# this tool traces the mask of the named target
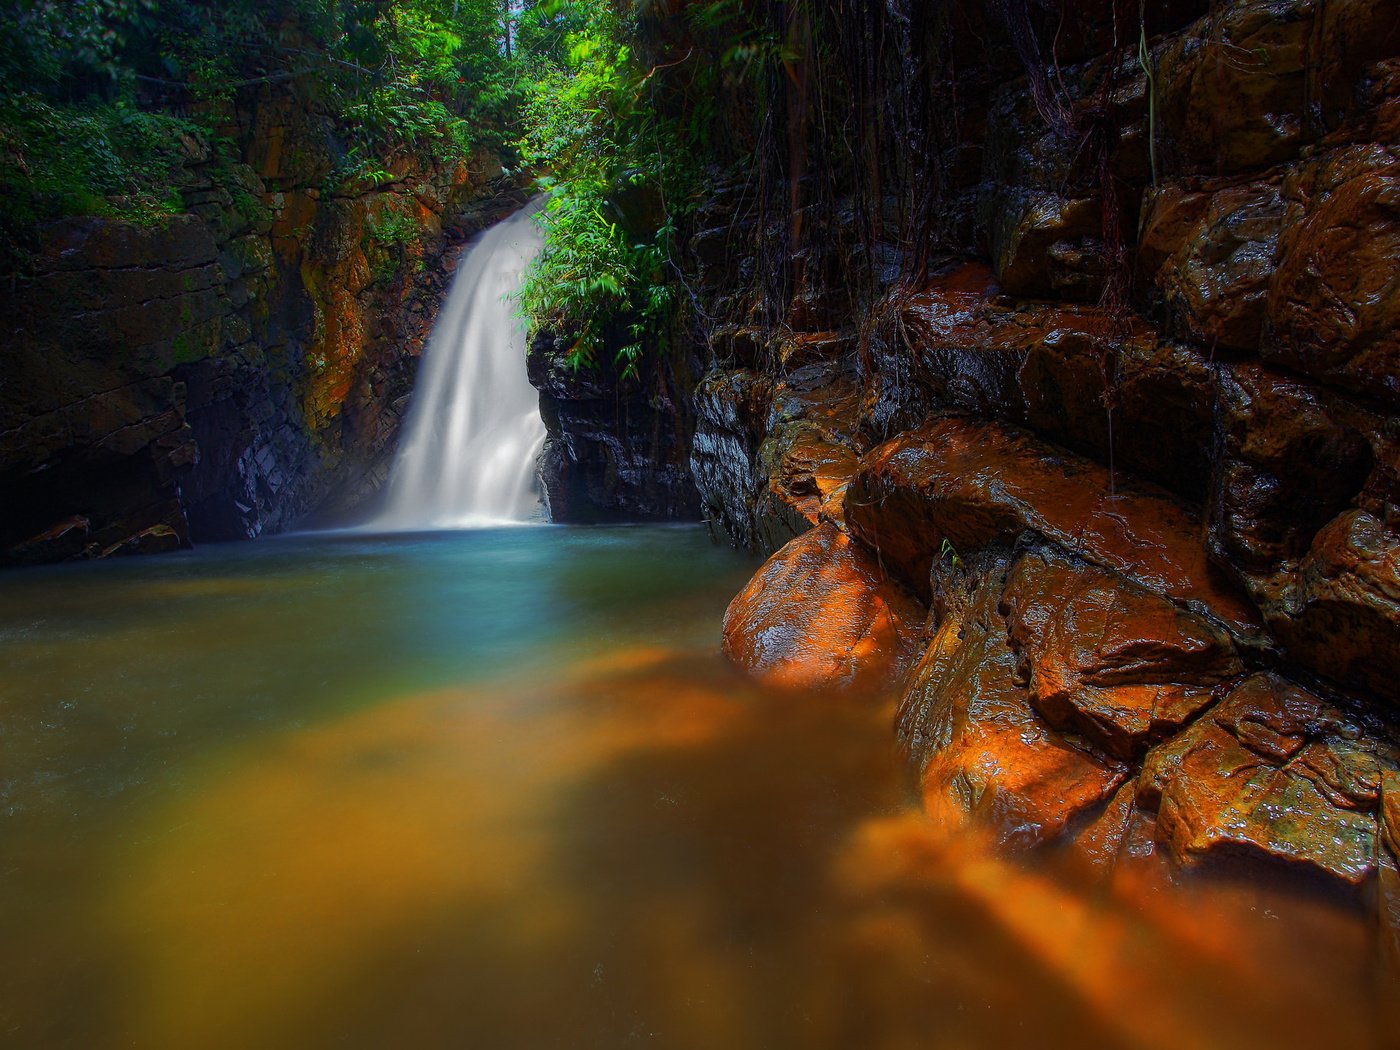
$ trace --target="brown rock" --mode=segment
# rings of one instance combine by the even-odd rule
[[[1262,346],[1266,359],[1389,404],[1400,403],[1400,272],[1394,262],[1400,255],[1400,160],[1376,147],[1355,147],[1338,152],[1306,170],[1290,189],[1295,200],[1280,246],[1280,263],[1269,290],[1269,335]]]
[[[1139,806],[1136,801],[1137,781],[1129,780],[1121,785],[1101,814],[1075,836],[1070,846],[1071,854],[1101,876],[1121,870],[1127,864],[1154,862],[1158,858],[1155,815]]]
[[[879,689],[894,684],[912,661],[923,628],[924,610],[901,587],[885,578],[875,558],[831,524],[825,522],[789,543],[771,557],[729,606],[724,617],[723,648],[729,659],[752,675],[772,685],[799,688],[861,686]]]
[[[1400,1022],[1400,999],[1390,993],[1400,979],[1400,774],[1388,773],[1383,777],[1380,815],[1381,843],[1379,854],[1379,962],[1382,980],[1378,983],[1381,993],[1381,1019],[1383,1024],[1394,1025]]]
[[[1377,810],[1382,772],[1395,769],[1395,748],[1368,738],[1338,710],[1274,674],[1256,674],[1237,687],[1225,701],[1178,736],[1148,753],[1139,784],[1138,801],[1157,808],[1160,836],[1178,862],[1188,864],[1238,855],[1262,857],[1321,873],[1351,885],[1360,885],[1376,870]]]
[[[934,820],[954,824],[969,820],[991,828],[1003,845],[1025,849],[1058,838],[1075,817],[1102,803],[1125,777],[1124,767],[1073,744],[1045,723],[1031,706],[1028,690],[1017,681],[1016,658],[1008,643],[1005,625],[997,611],[1005,568],[994,568],[968,600],[947,609],[938,630],[913,672],[899,712],[899,733],[922,766],[922,789],[926,811]]]
[[[1077,563],[1053,551],[1040,551],[1021,557],[1012,571],[1004,598],[1011,638],[1037,710],[1055,727],[1076,730],[1114,756],[1129,760],[1177,730],[1209,704],[1218,684],[1240,673],[1242,666],[1226,633],[1156,594],[1099,569]]]
[[[1196,516],[1165,493],[1150,486],[1111,481],[1106,469],[1062,451],[1009,426],[944,417],[876,448],[864,458],[847,495],[846,518],[854,535],[880,552],[883,562],[919,593],[929,595],[929,569],[946,539],[962,556],[990,546],[1010,546],[1024,533],[1033,533],[1164,596],[1208,612],[1241,637],[1255,637],[1259,618],[1235,587],[1208,564]]]
[[[1024,191],[1003,194],[992,225],[992,251],[999,281],[1009,294],[1031,297],[1048,295],[1077,300],[1093,299],[1101,290],[1105,268],[1099,238],[1102,232],[1102,209],[1097,199],[1070,199],[1051,192]]]
[[[844,487],[857,468],[859,454],[869,446],[860,432],[861,399],[852,377],[835,362],[802,367],[775,387],[768,422],[768,436],[759,449],[760,468],[768,477],[767,489],[759,497],[755,515],[761,535],[768,547],[775,548],[819,522],[824,508],[836,509],[838,524],[840,501],[831,498]]]
[[[1156,280],[1176,330],[1209,346],[1257,350],[1265,318],[1269,283],[1274,271],[1274,258],[1284,210],[1277,183],[1259,182],[1227,187],[1212,193],[1197,221],[1185,230],[1181,244],[1164,262]],[[1159,227],[1170,220],[1157,220]]]
[[[1302,556],[1318,530],[1357,497],[1371,468],[1372,450],[1365,435],[1351,424],[1316,385],[1289,377],[1252,363],[1223,366],[1218,373],[1218,421],[1219,449],[1209,515],[1209,541],[1216,558],[1245,572],[1272,572],[1279,561]]]
[[[1342,684],[1370,690],[1394,701],[1400,701],[1400,681],[1395,672],[1400,663],[1400,539],[1390,527],[1358,508],[1341,515],[1319,532],[1300,568],[1276,601],[1266,603],[1265,612],[1270,629],[1283,641],[1289,658]]]
[[[1307,0],[1237,0],[1205,18],[1172,42],[1156,60],[1158,123],[1186,172],[1230,172],[1270,166],[1293,157],[1307,140],[1308,58],[1314,6]]]

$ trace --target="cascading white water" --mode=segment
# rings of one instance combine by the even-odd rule
[[[538,205],[524,209],[487,231],[463,255],[427,346],[390,476],[386,506],[371,526],[384,529],[457,528],[528,521],[540,517],[540,502],[534,490],[534,465],[545,436],[537,392],[526,379],[525,323],[516,316],[511,294],[518,289],[525,269],[543,245],[534,217]]]

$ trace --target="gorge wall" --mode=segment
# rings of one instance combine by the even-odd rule
[[[243,95],[224,119],[239,158],[232,162],[190,138],[179,188],[186,212],[151,226],[91,216],[61,220],[44,227],[30,269],[0,290],[0,493],[0,565],[174,549],[198,541],[251,537],[312,518],[341,515],[373,496],[385,476],[421,349],[465,238],[524,202],[518,180],[500,177],[500,163],[485,154],[451,167],[400,161],[375,183],[335,187],[330,175],[341,155],[332,120],[292,82],[265,85]]]
[[[815,15],[787,23],[796,58],[775,102],[779,167],[720,171],[688,245],[710,367],[697,388],[691,470],[713,531],[737,544],[776,553],[728,610],[724,646],[736,664],[778,685],[880,689],[899,698],[898,730],[916,765],[927,810],[950,824],[975,823],[1015,849],[1058,844],[1106,871],[1134,863],[1199,868],[1263,862],[1373,902],[1380,886],[1383,941],[1399,946],[1400,749],[1396,732],[1400,607],[1396,412],[1400,371],[1400,18],[1376,0],[1240,0],[1139,6],[948,3],[882,10],[879,57],[852,54]],[[821,96],[833,66],[845,70],[845,89]]]

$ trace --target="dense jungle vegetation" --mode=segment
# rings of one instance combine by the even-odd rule
[[[606,339],[624,363],[664,335],[675,300],[672,244],[677,222],[693,204],[711,143],[718,78],[748,75],[763,52],[776,53],[736,0],[684,5],[578,0],[21,0],[0,17],[0,231],[6,246],[5,270],[21,273],[37,226],[64,215],[96,215],[155,225],[184,210],[183,173],[192,158],[208,159],[215,176],[239,159],[233,117],[238,103],[262,92],[292,90],[335,125],[338,161],[326,180],[325,193],[360,192],[388,180],[395,159],[448,162],[488,152],[510,170],[526,168],[549,198],[544,215],[548,249],[525,288],[525,309],[535,324],[553,324],[571,333],[575,364],[591,363]],[[254,209],[236,179],[227,178],[234,200]],[[415,231],[395,229],[385,235],[408,239]]]

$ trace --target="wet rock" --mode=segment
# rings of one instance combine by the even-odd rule
[[[1102,231],[1102,208],[1094,199],[1069,199],[1049,191],[1006,192],[998,207],[991,227],[992,253],[1000,283],[1009,294],[1028,297],[1051,296],[1072,300],[1090,300],[1101,292],[1106,269],[1100,239]]]
[[[702,514],[712,530],[735,545],[752,549],[760,543],[754,507],[768,479],[757,452],[766,436],[774,383],[766,376],[750,369],[726,370],[714,369],[701,380],[694,397],[696,424],[691,446],[690,469],[701,500]]]
[[[824,523],[792,541],[772,556],[730,605],[724,617],[724,654],[737,665],[768,684],[796,688],[864,687],[878,689],[891,686],[900,678],[915,654],[924,621],[924,609],[898,585],[886,579],[874,557],[830,523]]]
[[[1131,867],[1161,864],[1157,847],[1157,825],[1155,813],[1143,809],[1136,801],[1137,784],[1135,780],[1127,780],[1118,789],[1102,812],[1074,836],[1068,848],[1076,859],[1103,878]]]
[[[529,351],[528,369],[531,382],[541,393],[541,413],[548,433],[537,471],[551,521],[585,523],[616,521],[695,520],[700,516],[699,500],[691,475],[685,439],[691,428],[690,361],[677,357],[647,357],[639,363],[637,375],[624,376],[611,358],[591,368],[577,369],[568,364],[568,343],[550,333],[540,333]]]
[[[1373,452],[1367,437],[1320,387],[1251,363],[1222,366],[1218,372],[1217,410],[1218,448],[1209,515],[1209,543],[1218,561],[1235,567],[1247,578],[1252,573],[1272,574],[1281,561],[1302,557],[1320,528],[1342,511],[1360,492],[1372,468]]]
[[[1400,159],[1378,147],[1354,147],[1339,151],[1304,169],[1289,185],[1289,220],[1279,245],[1280,262],[1270,287],[1267,337],[1263,346],[1265,359],[1393,406],[1400,402],[1400,279],[1393,262],[1400,253]]]
[[[1308,139],[1308,57],[1315,5],[1307,0],[1239,0],[1202,19],[1166,47],[1156,59],[1158,120],[1183,171],[1193,172],[1232,172],[1274,165],[1295,155]]]
[[[1101,570],[1048,550],[1026,554],[1014,566],[1004,596],[1011,642],[1020,657],[1019,672],[1029,685],[1033,705],[1053,726],[1077,732],[1118,759],[1133,759],[1180,728],[1212,702],[1219,685],[1243,671],[1227,633],[1160,596]]]
[[[1139,784],[1138,801],[1158,809],[1159,836],[1178,862],[1188,864],[1239,857],[1260,857],[1318,873],[1357,887],[1376,872],[1378,810],[1382,773],[1394,771],[1397,752],[1389,744],[1365,735],[1359,725],[1316,696],[1273,674],[1256,674],[1240,685],[1217,707],[1178,736],[1148,753]]]
[[[1134,320],[1125,327],[1099,308],[1022,304],[1011,307],[997,298],[998,287],[987,268],[967,263],[936,277],[923,290],[887,306],[893,316],[871,341],[873,373],[867,378],[872,426],[914,428],[931,412],[945,407],[1022,424],[1083,454],[1124,467],[1197,501],[1204,498],[1210,470],[1213,377],[1203,352],[1162,338],[1147,324]]]
[[[1282,641],[1289,659],[1342,684],[1368,691],[1400,703],[1400,683],[1394,671],[1400,664],[1400,539],[1392,528],[1361,509],[1353,509],[1341,515],[1319,532],[1296,574],[1290,577],[1277,598],[1263,605],[1269,627]]]
[[[1225,187],[1198,201],[1202,213],[1182,231],[1181,243],[1162,263],[1156,278],[1160,293],[1177,332],[1213,348],[1258,349],[1265,318],[1269,284],[1275,268],[1274,258],[1284,211],[1278,184],[1262,182]],[[1173,196],[1163,205],[1170,214],[1147,219],[1152,234],[1159,239],[1188,209],[1180,196]]]
[[[1380,818],[1381,842],[1378,856],[1379,876],[1378,934],[1381,975],[1381,1014],[1383,1024],[1393,1024],[1400,1020],[1400,1004],[1393,995],[1388,994],[1393,982],[1400,979],[1400,774],[1387,771],[1382,782]]]
[[[1010,546],[1025,533],[1033,533],[1153,591],[1213,617],[1240,638],[1257,639],[1259,617],[1233,584],[1209,565],[1201,538],[1201,523],[1188,509],[1159,489],[1122,480],[1114,483],[1104,468],[1057,449],[1015,428],[948,416],[876,448],[864,458],[847,494],[846,517],[854,536],[880,552],[884,563],[920,594],[929,595],[929,570],[945,541],[963,556],[993,545]]]
[[[774,549],[818,522],[825,511],[838,524],[842,522],[842,495],[867,444],[860,432],[861,398],[852,376],[836,361],[801,368],[774,388],[767,427],[768,436],[759,449],[760,467],[769,480],[756,505],[756,522],[763,544]]]
[[[898,732],[920,767],[924,807],[933,820],[954,826],[969,821],[991,829],[999,842],[1011,848],[1029,848],[1058,838],[1076,817],[1089,812],[1106,800],[1127,774],[1124,766],[1077,745],[1045,723],[1032,707],[1030,691],[1017,680],[1017,661],[998,610],[1005,570],[1003,562],[988,569],[987,576],[960,600],[945,603],[937,632],[912,672],[898,713]]]

